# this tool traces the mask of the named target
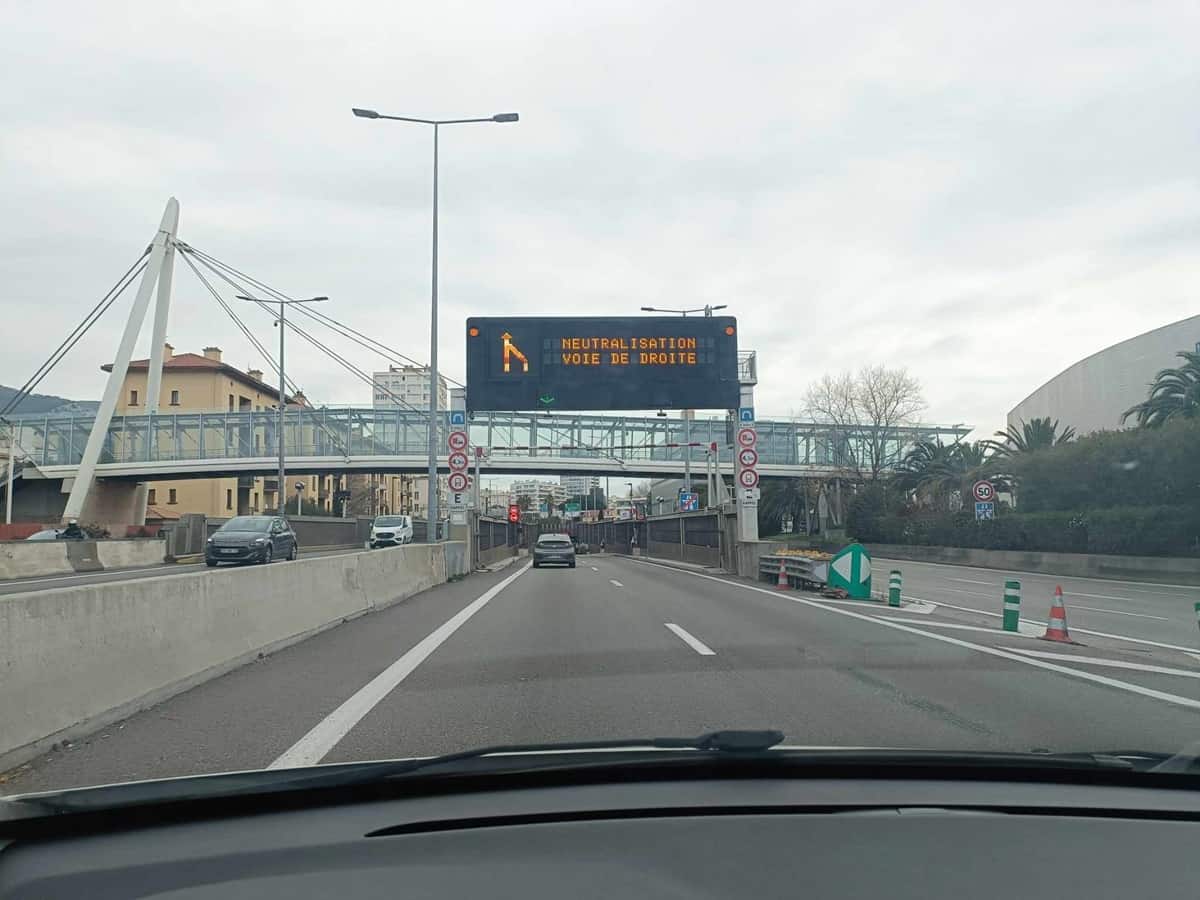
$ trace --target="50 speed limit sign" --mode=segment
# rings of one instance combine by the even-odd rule
[[[983,503],[994,501],[996,492],[993,484],[987,481],[980,480],[973,485],[972,491],[975,501]]]

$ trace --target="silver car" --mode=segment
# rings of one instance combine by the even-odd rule
[[[551,534],[547,533],[539,536],[533,548],[533,567],[537,568],[547,565],[565,565],[571,568],[576,568],[576,555],[575,548],[568,534]]]

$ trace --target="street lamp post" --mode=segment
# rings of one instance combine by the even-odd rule
[[[323,302],[330,298],[324,296],[287,300],[273,298],[269,300],[242,295],[236,295],[238,299],[262,305],[268,303],[278,303],[279,307],[278,319],[276,325],[280,329],[279,342],[279,391],[277,421],[278,467],[277,478],[278,515],[284,516],[286,512],[285,453],[284,430],[285,384],[284,354],[285,348],[285,306],[297,304]]]
[[[427,541],[437,542],[438,507],[437,478],[438,347],[438,161],[439,131],[441,125],[493,122],[500,123],[517,122],[520,116],[516,113],[504,113],[481,118],[434,120],[381,114],[372,109],[352,108],[353,115],[360,118],[392,120],[433,126],[432,266],[431,287],[430,385],[428,460],[429,491]]]
[[[685,466],[684,481],[686,490],[692,491],[691,462],[692,449],[690,445],[691,430],[690,429],[692,410],[683,410],[684,426],[684,444],[684,462]],[[702,307],[682,309],[668,309],[645,306],[641,307],[641,311],[675,314],[685,317],[690,313],[702,312],[705,317],[712,317],[713,311],[727,309],[727,304],[707,305]]]

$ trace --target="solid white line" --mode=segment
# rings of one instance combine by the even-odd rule
[[[1023,632],[1005,632],[992,628],[954,623],[940,622],[910,619],[892,619],[889,621],[897,621],[930,627],[983,632],[998,636],[1013,636],[1034,639],[1039,637],[1039,635]]]
[[[598,572],[598,568],[594,566],[590,566],[591,570],[594,572]]]
[[[1125,642],[1157,647],[1191,653],[1197,652],[1194,648],[1132,637],[1124,635],[1102,632],[1071,626],[1071,631],[1092,636],[1104,637]],[[992,617],[1001,618],[1003,613],[999,613],[932,600],[924,600],[924,602],[957,610]],[[1022,616],[1021,625],[1023,626],[1031,621],[1027,618]],[[907,596],[902,599],[918,600],[922,599],[911,596]]]
[[[267,767],[272,769],[314,765],[322,760],[348,732],[456,631],[506,587],[530,569],[530,563],[526,563],[523,567],[495,585],[428,635],[345,701]]]
[[[622,583],[617,580],[613,579],[609,579],[611,584],[612,584],[617,587],[625,587]]]
[[[1000,585],[990,582],[967,579],[952,578],[948,578],[945,580],[956,582],[988,586],[1000,587]]]
[[[1195,710],[1200,710],[1200,700],[1155,690],[1104,676],[1078,670],[1006,650],[962,640],[949,636],[926,631],[888,619],[821,604],[806,598],[793,596],[789,598],[794,602],[830,613],[925,637],[932,640],[1039,668],[1081,680],[1110,687]],[[780,597],[775,591],[684,570],[675,570],[687,575],[716,581],[745,590],[760,592],[769,596]]]
[[[1168,617],[1164,617],[1107,609],[1082,606],[1072,604],[1070,609],[1075,610],[1082,610],[1099,612],[1164,621],[1172,621]]]
[[[1021,570],[986,570],[978,567],[950,564],[942,564],[912,560],[896,560],[886,557],[879,557],[875,559],[882,564],[895,562],[937,568],[949,568],[961,571],[965,570],[982,574],[985,570],[1005,574],[999,575],[1004,578],[1006,574],[1021,575],[1052,580],[1083,581],[1104,584],[1136,585],[1171,590],[1196,591],[1195,586],[1179,585],[1155,582],[1131,581],[1049,573],[1038,573]]]
[[[1079,656],[1020,648],[1012,648],[1012,652],[1020,653],[1046,659],[1060,659],[1064,661],[1107,667],[1127,669],[1153,673],[1172,675],[1193,678],[1200,678],[1200,671],[1179,669],[1104,658]]]
[[[700,655],[708,656],[715,655],[715,652],[684,629],[678,625],[671,623],[664,623],[666,628],[671,631]]]
[[[106,576],[115,581],[120,580],[117,576],[134,575],[160,570],[181,571],[200,567],[204,564],[169,564],[123,569],[94,571],[27,580],[16,579],[8,580],[0,580],[0,588],[17,587],[46,583],[52,583],[65,580],[81,580],[97,578]]]

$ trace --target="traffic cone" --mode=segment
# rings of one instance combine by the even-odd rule
[[[1057,586],[1050,611],[1045,633],[1041,639],[1067,643],[1075,643],[1069,636],[1067,626],[1066,615],[1061,586]]]
[[[780,560],[776,586],[777,590],[785,590],[790,588],[790,586],[786,571],[786,560],[781,558]]]

